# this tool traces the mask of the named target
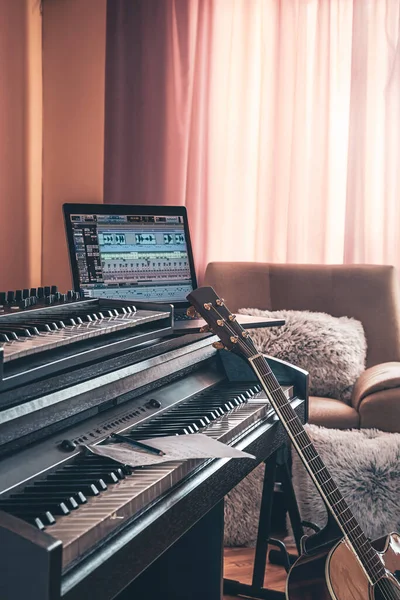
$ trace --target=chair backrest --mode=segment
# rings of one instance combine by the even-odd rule
[[[321,265],[283,264],[244,262],[214,262],[208,264],[203,284],[213,286],[217,293],[225,299],[228,307],[233,311],[244,308],[307,310],[327,313],[336,316],[346,316],[361,320],[365,331],[368,345],[367,366],[372,366],[381,362],[400,361],[400,312],[399,283],[396,270],[393,266],[361,265]]]

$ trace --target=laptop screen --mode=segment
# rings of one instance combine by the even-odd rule
[[[186,296],[197,286],[192,256],[186,210],[184,207],[167,207],[64,204],[64,212],[74,285],[75,289],[83,292],[86,297],[96,297],[141,300],[150,302],[187,303]]]

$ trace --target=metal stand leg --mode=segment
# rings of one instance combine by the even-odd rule
[[[283,488],[298,552],[300,548],[300,542],[303,532],[300,515],[291,481],[291,477],[286,458],[285,448],[281,448],[270,457],[265,463],[265,468],[260,513],[252,581],[251,585],[246,584],[233,580],[224,579],[224,593],[238,596],[242,595],[248,598],[267,600],[285,600],[285,593],[268,589],[263,587],[269,545],[279,546],[281,557],[280,561],[288,571],[294,558],[289,555],[283,542],[270,538],[272,506],[277,469],[279,469]]]

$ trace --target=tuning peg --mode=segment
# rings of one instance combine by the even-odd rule
[[[191,306],[187,309],[186,314],[191,318],[197,318],[200,316],[199,314],[193,306]]]
[[[226,348],[222,342],[218,341],[212,344],[213,347],[219,350],[226,349]]]
[[[210,326],[206,324],[207,325],[202,326],[200,329],[200,333],[207,333],[211,331],[211,330]]]
[[[223,306],[225,301],[224,300],[223,298],[219,298],[216,300],[216,304],[219,306]]]

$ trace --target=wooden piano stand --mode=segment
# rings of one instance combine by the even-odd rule
[[[298,553],[300,553],[300,542],[304,532],[292,483],[288,460],[288,450],[286,446],[282,446],[265,461],[265,472],[263,486],[258,530],[252,580],[252,584],[245,584],[238,581],[228,579],[224,579],[224,592],[231,595],[257,599],[274,600],[285,600],[285,593],[272,590],[263,587],[269,545],[275,545],[280,549],[281,557],[280,564],[284,565],[287,572],[297,557],[289,555],[282,541],[270,539],[272,508],[275,483],[278,475],[281,484],[292,527]]]
[[[280,545],[287,570],[290,565],[290,558],[282,543],[270,539],[272,506],[275,482],[278,474],[281,482],[298,550],[303,532],[301,521],[292,485],[287,459],[287,449],[283,446],[265,461],[265,472],[256,549],[252,581],[250,585],[227,579],[223,580],[223,537],[224,513],[223,500],[219,503],[194,525],[123,592],[118,596],[118,600],[134,600],[138,598],[149,600],[222,600],[222,582],[224,593],[237,596],[244,595],[248,598],[258,598],[270,600],[281,600],[286,597],[283,593],[265,589],[263,585],[269,545]]]

